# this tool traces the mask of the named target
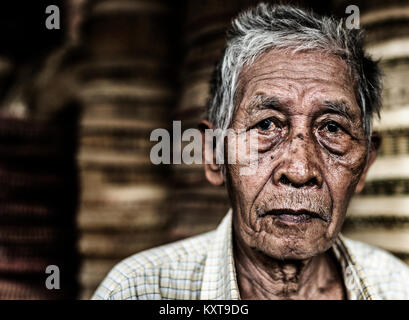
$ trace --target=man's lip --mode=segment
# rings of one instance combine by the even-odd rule
[[[261,218],[267,216],[276,216],[278,217],[282,215],[289,216],[306,216],[310,218],[317,218],[322,220],[327,221],[323,216],[316,212],[302,209],[301,210],[283,209],[273,209],[259,214],[258,217]]]

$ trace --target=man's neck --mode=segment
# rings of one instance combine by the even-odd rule
[[[238,282],[240,293],[242,299],[344,299],[345,295],[343,281],[332,256],[327,252],[311,258],[303,260],[294,260],[288,261],[275,259],[267,256],[246,246],[235,238],[234,245],[234,256]]]

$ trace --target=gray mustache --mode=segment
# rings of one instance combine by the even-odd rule
[[[260,202],[255,209],[258,216],[262,216],[271,211],[276,210],[307,211],[313,212],[325,221],[330,222],[332,218],[332,202],[329,196],[317,194],[313,194],[310,192],[294,191],[292,192],[270,194],[262,200]]]

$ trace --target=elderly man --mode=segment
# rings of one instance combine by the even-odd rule
[[[112,270],[94,295],[94,299],[409,299],[409,268],[393,256],[379,249],[343,237],[340,232],[351,197],[362,190],[367,170],[376,158],[377,140],[371,129],[373,115],[379,113],[381,88],[380,73],[376,64],[363,52],[361,31],[347,29],[343,23],[289,6],[260,5],[242,13],[233,21],[224,54],[216,69],[207,120],[200,122],[201,129],[232,129],[238,132],[256,132],[257,142],[256,147],[256,167],[253,174],[241,174],[240,169],[247,164],[237,162],[223,165],[206,161],[205,174],[208,181],[214,185],[226,185],[232,207],[216,230],[208,233],[140,253],[121,262]],[[204,153],[206,160],[214,159],[217,149],[205,144]]]

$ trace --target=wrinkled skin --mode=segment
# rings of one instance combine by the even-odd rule
[[[236,108],[231,127],[236,130],[257,130],[257,165],[255,174],[247,175],[239,174],[243,164],[226,164],[226,182],[218,165],[207,165],[205,170],[207,179],[215,185],[226,184],[232,204],[235,246],[235,257],[241,293],[249,298],[273,298],[280,295],[289,298],[309,298],[315,292],[314,298],[343,298],[341,278],[331,257],[326,252],[333,244],[342,226],[351,196],[362,189],[366,172],[376,155],[367,142],[362,125],[361,114],[354,91],[354,81],[344,60],[318,52],[302,52],[291,54],[271,49],[257,58],[255,62],[244,68],[240,74],[236,99]],[[319,284],[316,290],[312,289],[311,281]],[[208,122],[202,122],[202,126],[213,127]],[[249,139],[245,133],[241,139]],[[260,285],[249,285],[252,281]]]

